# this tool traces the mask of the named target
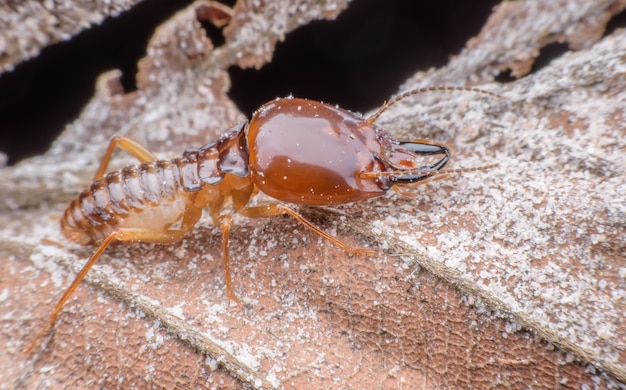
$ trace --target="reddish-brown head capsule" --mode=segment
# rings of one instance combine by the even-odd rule
[[[387,132],[354,113],[319,102],[294,98],[286,98],[272,101],[262,106],[253,116],[248,127],[248,144],[250,155],[249,165],[253,182],[261,191],[278,200],[305,205],[325,205],[352,202],[382,195],[395,183],[407,183],[424,180],[407,171],[421,170],[420,175],[425,177],[425,172],[441,169],[447,161],[447,150],[443,147],[419,142],[398,142],[391,139]],[[418,167],[417,155],[443,153],[446,157],[434,166]]]

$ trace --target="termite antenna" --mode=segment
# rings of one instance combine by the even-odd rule
[[[438,169],[440,170],[422,168],[409,170],[398,170],[382,172],[367,172],[361,173],[361,177],[365,178],[386,177],[395,178],[397,182],[405,181],[404,185],[414,181],[406,178],[413,176],[422,178],[426,177],[430,178],[434,176],[444,175],[447,176],[479,171],[485,171],[497,167],[499,163],[490,164],[476,167],[444,169]]]
[[[425,167],[418,169],[381,172],[366,172],[361,174],[361,177],[367,178],[382,177],[389,177],[392,183],[392,187],[395,192],[403,196],[410,197],[415,197],[419,196],[418,187],[423,184],[430,183],[444,179],[450,176],[469,172],[480,171],[485,171],[499,165],[495,163],[477,167],[450,169],[430,170]]]
[[[496,167],[500,164],[498,163],[491,164],[475,167],[462,168],[442,169],[432,173],[437,174],[444,174],[448,175],[455,174],[460,174],[479,171],[485,171]]]
[[[408,97],[425,93],[442,91],[446,92],[459,91],[470,92],[482,94],[501,99],[505,97],[495,93],[480,89],[471,87],[453,86],[434,86],[432,87],[426,87],[408,91],[397,96],[384,103],[383,104],[376,113],[367,118],[367,122],[370,124],[374,123],[380,116],[383,113],[391,106]]]

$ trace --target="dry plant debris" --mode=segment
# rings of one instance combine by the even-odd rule
[[[103,2],[84,0],[26,0],[22,1],[7,1],[0,3],[0,72],[12,70],[14,66],[25,60],[37,56],[41,49],[60,41],[69,39],[84,29],[100,23],[108,17],[115,16],[137,4],[137,0],[116,0]]]
[[[249,220],[238,217],[232,233],[232,266],[238,294],[250,308],[243,312],[227,305],[221,272],[219,231],[206,220],[180,244],[165,246],[138,244],[116,246],[107,251],[65,307],[48,348],[34,359],[22,353],[91,249],[70,244],[61,238],[57,223],[66,202],[87,184],[111,135],[129,134],[165,158],[180,153],[186,145],[200,145],[242,117],[225,93],[230,83],[224,70],[232,64],[259,66],[270,59],[275,44],[294,28],[316,18],[335,16],[347,4],[331,2],[238,2],[226,31],[226,45],[214,49],[197,22],[197,10],[211,4],[203,0],[174,16],[157,31],[140,66],[140,91],[124,95],[113,72],[101,77],[97,94],[46,155],[0,170],[0,300],[3,306],[0,360],[18,363],[0,370],[0,383],[31,387],[90,386],[237,387],[388,387],[582,387],[617,387],[626,380],[626,200],[626,135],[622,125],[626,100],[626,31],[622,30],[600,39],[606,20],[624,7],[616,1],[508,1],[499,6],[481,34],[445,67],[414,75],[401,89],[440,84],[463,85],[477,84],[507,97],[499,100],[466,94],[424,96],[392,107],[379,122],[398,138],[432,138],[446,142],[455,151],[454,167],[473,167],[496,161],[501,165],[485,173],[466,175],[425,186],[423,195],[413,200],[394,196],[342,207],[303,210],[328,232],[382,249],[376,257],[349,256],[288,218]],[[507,85],[494,85],[491,76],[508,67],[521,76],[543,45],[552,39],[567,39],[574,49],[538,72]],[[60,241],[63,247],[42,243],[42,239]],[[132,162],[119,154],[118,167]]]

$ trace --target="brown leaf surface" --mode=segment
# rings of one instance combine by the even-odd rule
[[[83,30],[95,24],[99,24],[107,17],[115,16],[137,4],[138,0],[113,0],[105,2],[85,0],[59,0],[53,1],[21,0],[15,1],[9,0],[0,3],[0,73],[11,70],[21,62],[38,55],[41,49],[60,41],[68,39]]]
[[[482,85],[507,97],[498,100],[464,93],[420,96],[392,107],[379,122],[398,138],[434,138],[454,148],[454,167],[474,167],[498,161],[499,166],[484,173],[470,173],[424,186],[415,200],[390,195],[366,202],[333,208],[303,209],[322,228],[349,242],[381,248],[378,257],[350,256],[288,218],[249,220],[236,216],[231,240],[233,273],[237,293],[247,305],[245,312],[229,305],[224,293],[219,231],[206,219],[182,243],[166,246],[141,244],[115,245],[108,250],[64,308],[53,338],[43,353],[30,357],[23,352],[91,250],[66,242],[57,225],[66,202],[88,183],[111,135],[129,134],[165,158],[180,153],[185,146],[202,144],[242,116],[224,94],[229,85],[224,69],[233,64],[258,67],[271,56],[274,44],[299,23],[340,12],[334,3],[311,2],[279,7],[239,2],[227,32],[227,44],[214,50],[199,29],[195,10],[204,1],[178,14],[156,32],[140,69],[141,90],[132,94],[119,94],[114,73],[102,76],[98,94],[46,155],[0,171],[0,276],[0,300],[3,306],[0,360],[18,363],[0,370],[0,383],[36,387],[242,387],[330,388],[535,387],[615,386],[626,379],[626,329],[622,320],[626,305],[626,145],[624,129],[626,32],[620,31],[597,42],[599,35],[590,34],[584,50],[568,53],[540,71],[507,86]],[[566,34],[592,22],[600,30],[607,19],[592,17],[605,11],[619,12],[607,1],[545,1],[504,3],[476,40],[446,67],[415,76],[402,89],[445,83],[460,85],[488,79],[504,65],[515,68],[507,42],[522,42],[526,53],[538,51],[544,43],[541,26],[549,25],[553,34]],[[536,27],[499,30],[512,20]],[[45,238],[62,243],[62,248],[41,242]],[[131,162],[120,154],[117,166]]]

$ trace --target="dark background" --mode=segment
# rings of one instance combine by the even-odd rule
[[[401,83],[417,71],[445,65],[449,57],[459,53],[470,38],[477,35],[498,1],[494,0],[473,1],[459,0],[420,1],[416,0],[355,0],[335,21],[317,21],[288,34],[285,41],[278,44],[273,61],[259,70],[243,70],[233,66],[229,71],[233,85],[229,94],[242,111],[249,116],[261,104],[278,96],[292,95],[330,102],[351,110],[363,112],[375,108],[396,91]],[[133,9],[79,34],[67,42],[61,42],[43,50],[38,57],[18,65],[14,71],[0,75],[0,151],[9,155],[9,165],[29,156],[45,152],[67,123],[75,119],[93,94],[97,75],[114,68],[122,69],[125,91],[135,90],[136,62],[145,55],[145,48],[155,28],[178,10],[189,5],[192,1],[144,0]],[[204,28],[217,46],[223,43],[220,30],[206,24]],[[557,45],[551,49],[558,53],[566,49]],[[506,74],[499,81],[509,81]]]

